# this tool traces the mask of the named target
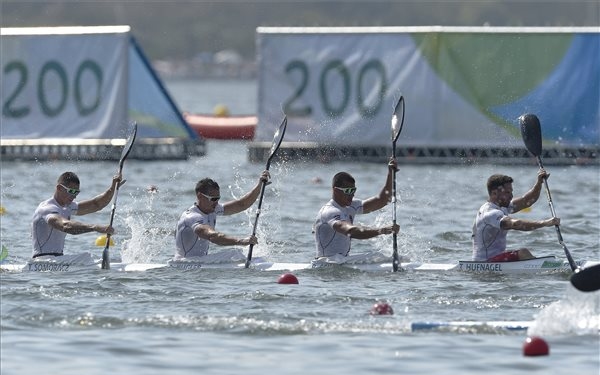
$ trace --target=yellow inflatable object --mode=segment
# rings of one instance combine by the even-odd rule
[[[96,246],[106,246],[107,242],[107,236],[105,235],[100,235],[96,240],[95,242]],[[112,237],[110,239],[110,246],[112,246],[114,245],[114,241]]]
[[[230,113],[228,107],[222,104],[217,104],[219,105],[216,105],[213,111],[214,116],[221,117],[228,117]]]
[[[0,215],[3,215],[6,211],[4,207],[2,206],[0,206]]]

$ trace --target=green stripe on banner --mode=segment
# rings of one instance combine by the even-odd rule
[[[571,43],[572,34],[547,33],[413,33],[412,36],[420,51],[440,77],[466,100],[486,114],[489,108],[512,102],[528,93],[548,76],[562,60]]]
[[[2,249],[0,255],[0,262],[4,261],[7,257],[8,256],[8,252],[7,248],[3,245],[2,244]]]

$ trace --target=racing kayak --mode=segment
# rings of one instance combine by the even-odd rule
[[[400,263],[401,270],[420,271],[453,271],[471,273],[487,273],[498,274],[531,273],[566,272],[572,272],[568,261],[560,259],[554,256],[546,256],[527,260],[508,262],[461,261],[454,263],[426,263],[414,262]],[[351,268],[367,271],[392,272],[392,261],[373,263],[355,262],[344,260],[332,259],[330,258],[322,260],[318,259],[312,262],[312,268],[316,268],[325,267],[333,265],[340,265]],[[600,262],[588,261],[578,261],[577,264],[581,269],[593,265]]]
[[[568,262],[553,256],[546,256],[528,260],[509,262],[493,262],[459,261],[455,263],[427,263],[406,261],[399,264],[402,271],[424,271],[503,274],[532,273],[572,272]],[[337,267],[341,267],[370,272],[392,272],[392,266],[391,257],[378,255],[374,256],[370,253],[341,257],[319,258],[307,263],[271,262],[258,257],[251,261],[249,268],[262,271],[293,271]],[[201,269],[238,269],[245,268],[245,258],[240,251],[240,256],[231,256],[232,252],[223,251],[227,256],[220,256],[220,253],[210,254],[204,257],[186,259],[172,260],[165,263],[111,263],[111,270],[118,271],[146,271],[156,269],[194,270]],[[31,260],[24,264],[0,264],[0,270],[14,272],[28,271],[39,272],[62,272],[83,269],[95,269],[101,267],[100,261],[92,259],[89,253],[74,255],[67,255],[56,257],[42,257]],[[583,269],[600,263],[596,261],[578,261],[577,265]]]
[[[171,269],[184,271],[188,270],[209,269],[245,269],[245,261],[235,262],[210,263],[199,261],[169,261],[165,263],[133,263],[111,262],[111,266],[110,271],[133,272],[140,272],[158,269]],[[0,264],[0,270],[4,272],[64,272],[88,269],[88,270],[101,269],[101,262],[97,261],[90,263],[81,263],[60,259],[47,259],[39,260],[35,259],[23,264]],[[310,263],[277,263],[264,261],[261,258],[257,258],[251,261],[249,268],[264,271],[294,271],[311,268]]]

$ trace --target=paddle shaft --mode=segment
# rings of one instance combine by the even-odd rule
[[[405,105],[403,96],[401,95],[394,108],[394,112],[391,123],[392,137],[392,156],[395,161],[396,155],[396,142],[402,130],[404,121]],[[397,223],[396,210],[396,168],[394,167],[392,171],[392,203],[393,227],[395,227]],[[392,266],[393,272],[397,272],[399,269],[400,260],[399,262],[397,240],[397,233],[393,230],[393,241]],[[401,115],[399,126],[398,128],[398,115]]]
[[[287,116],[285,116],[283,121],[280,125],[274,136],[273,142],[270,154],[267,160],[265,170],[268,171],[270,167],[271,162],[275,154],[279,148],[283,139],[287,125]],[[262,181],[261,189],[258,206],[255,219],[253,226],[253,230],[252,235],[255,236],[256,232],[257,225],[261,210],[265,189],[267,181]],[[247,258],[245,264],[245,268],[249,268],[252,259],[252,255],[254,244],[250,244],[248,253]]]
[[[257,225],[261,210],[264,194],[266,185],[266,181],[262,181],[261,191],[260,194],[258,206],[255,219],[253,226],[252,236],[255,236],[256,234]],[[250,244],[247,259],[245,264],[245,268],[248,268],[252,259],[252,255],[254,244]],[[267,171],[269,166],[267,163]]]
[[[555,225],[555,227],[560,245],[562,246],[570,266],[573,271],[577,270],[577,266],[568,249],[563,240],[559,225]],[[552,217],[556,217],[555,209],[554,208],[550,190],[548,185],[547,178],[544,178],[544,184],[548,202],[552,216]],[[539,167],[543,169],[542,158],[538,155],[537,160]]]
[[[395,167],[392,171],[392,210],[393,226],[395,227],[397,222],[396,209],[396,172]],[[392,264],[393,272],[397,272],[399,268],[399,259],[397,241],[397,234],[394,230],[393,235],[393,255],[392,253],[393,262]],[[396,140],[394,140],[392,144],[392,152],[394,159],[396,156]]]
[[[111,234],[107,232],[106,237],[107,241],[102,255],[102,264],[101,268],[106,270],[110,269],[109,254],[110,240]],[[118,192],[120,185],[118,182],[115,190],[114,197],[112,205],[109,226],[112,227],[116,210],[117,199],[118,197]],[[120,163],[119,174],[122,174],[123,163]]]
[[[133,146],[137,133],[137,123],[134,123],[132,132],[129,137],[122,151],[121,157],[119,162],[119,166],[118,175],[122,175],[122,172],[125,160],[129,154]],[[107,240],[105,248],[102,254],[102,262],[101,269],[110,269],[109,249],[110,245],[110,240],[111,234],[107,233]],[[115,189],[113,202],[112,206],[109,226],[112,227],[114,219],[116,208],[118,193],[121,183],[119,180]]]

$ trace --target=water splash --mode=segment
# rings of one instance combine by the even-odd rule
[[[542,310],[536,317],[534,323],[529,329],[528,334],[533,335],[545,336],[552,335],[598,335],[600,331],[600,293],[596,292],[592,293],[583,293],[578,291],[569,284],[566,297],[551,304]]]
[[[174,235],[175,221],[172,228],[164,227],[170,221],[165,219],[164,215],[160,215],[155,212],[162,212],[156,208],[159,202],[158,200],[161,194],[169,194],[169,192],[162,193],[157,190],[148,190],[139,195],[133,197],[133,201],[124,211],[126,212],[124,221],[131,233],[129,239],[125,240],[122,247],[121,256],[123,262],[130,263],[143,263],[156,262],[160,259],[167,259],[173,256],[175,246]]]

